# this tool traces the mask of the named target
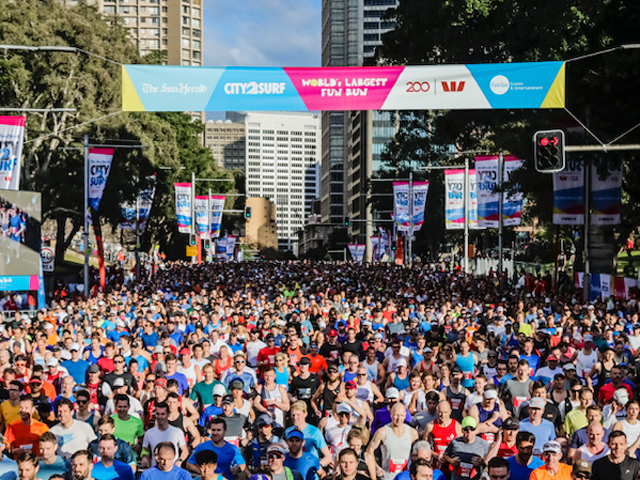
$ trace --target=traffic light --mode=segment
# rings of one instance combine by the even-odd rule
[[[345,227],[349,227],[350,219],[349,217],[344,217],[344,225]]]
[[[391,247],[392,251],[396,251],[397,247],[397,242],[396,240],[392,240],[391,243]]]
[[[534,144],[534,164],[537,171],[544,173],[550,173],[562,171],[565,167],[564,134],[563,130],[549,130],[547,131],[539,131],[535,133],[533,138]]]
[[[195,247],[196,245],[197,247],[197,236],[194,234],[190,234],[189,237],[189,246]]]
[[[252,207],[250,206],[245,206],[244,213],[246,219],[250,219],[252,214]]]
[[[204,239],[204,248],[206,251],[210,251],[211,249],[211,243],[210,239]]]

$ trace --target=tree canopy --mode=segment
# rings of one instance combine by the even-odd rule
[[[406,172],[411,166],[404,159],[411,159],[422,164],[453,164],[461,161],[451,159],[451,152],[473,150],[506,151],[525,160],[525,165],[514,177],[527,196],[527,216],[539,218],[543,226],[551,221],[552,205],[552,176],[535,173],[532,158],[532,135],[537,130],[557,128],[565,129],[568,144],[598,144],[585,127],[606,144],[640,123],[640,116],[630,100],[638,97],[640,51],[622,50],[613,53],[567,63],[566,78],[566,110],[503,110],[409,111],[399,113],[400,131],[384,155],[388,165],[386,176]],[[630,0],[616,2],[587,0],[574,1],[542,0],[538,2],[487,0],[449,0],[441,3],[424,0],[403,0],[398,7],[387,14],[396,22],[396,29],[383,35],[383,45],[375,52],[378,64],[462,64],[567,60],[608,48],[634,42],[637,38],[636,28],[640,13],[640,5]],[[428,210],[436,203],[433,221],[434,225],[419,234],[418,240],[437,246],[446,241],[442,224],[442,171],[425,175],[432,181]],[[640,197],[640,169],[635,165],[638,152],[630,151],[614,156],[625,161],[624,195],[630,200]],[[616,229],[622,242],[640,219],[637,201],[627,201],[623,206],[623,224]],[[623,138],[622,143],[640,143],[639,128]],[[597,153],[584,156],[588,158],[613,158],[613,154]]]

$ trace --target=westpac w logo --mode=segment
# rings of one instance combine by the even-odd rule
[[[452,81],[441,81],[441,83],[442,87],[445,92],[462,92],[464,89],[466,81],[458,81],[460,82]]]

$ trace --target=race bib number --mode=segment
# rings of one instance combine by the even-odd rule
[[[529,397],[523,396],[516,396],[514,399],[514,406],[517,408],[519,408],[521,404],[525,401],[529,399]]]
[[[455,398],[451,398],[453,399],[450,399],[452,409],[455,410],[460,410],[460,409],[462,405],[462,399]]]
[[[240,438],[236,436],[232,437],[224,437],[224,439],[225,441],[234,445],[239,448],[240,446]]]
[[[492,443],[495,439],[495,433],[483,433],[482,436],[483,439],[488,442]]]
[[[389,469],[390,473],[397,473],[402,472],[405,468],[408,462],[408,460],[398,459],[390,459],[389,464]]]
[[[473,471],[474,473],[474,468],[472,464],[469,463],[461,462],[457,468],[456,470],[456,474],[461,477],[467,478],[471,478]]]
[[[275,355],[270,355],[268,356],[269,362],[269,364],[275,364]]]
[[[298,398],[303,399],[307,399],[311,398],[311,389],[309,388],[300,388],[298,391]]]
[[[463,372],[463,379],[467,380],[471,380],[473,377],[473,372],[471,371],[467,372]]]

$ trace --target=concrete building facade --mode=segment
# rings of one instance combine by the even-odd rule
[[[219,166],[232,170],[238,169],[244,171],[245,169],[245,144],[246,136],[244,123],[233,123],[229,120],[224,122],[221,120],[216,121],[210,120],[205,123],[204,146],[210,149]]]
[[[276,223],[277,216],[276,205],[267,198],[257,197],[246,197],[246,206],[251,208],[251,218],[246,221],[246,235],[242,241],[247,244],[253,249],[259,250],[263,248],[271,248],[278,249],[278,233]]]
[[[260,197],[267,198],[276,204],[277,210],[276,214],[279,249],[297,252],[296,231],[303,227],[306,217],[311,214],[314,201],[320,196],[320,114],[265,112],[265,113],[245,113],[246,139],[246,191],[248,197]]]

